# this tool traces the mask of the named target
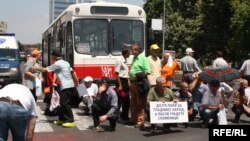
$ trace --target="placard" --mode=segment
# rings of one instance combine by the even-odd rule
[[[179,123],[188,122],[188,115],[187,102],[160,102],[152,101],[154,102],[150,102],[150,123]]]

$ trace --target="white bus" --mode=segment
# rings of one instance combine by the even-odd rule
[[[43,62],[44,66],[50,65],[50,55],[53,49],[58,48],[61,50],[64,55],[64,59],[68,61],[80,79],[84,78],[86,76],[92,76],[95,80],[104,77],[115,78],[114,65],[117,57],[121,56],[121,50],[124,45],[135,43],[140,44],[144,51],[145,47],[145,32],[146,14],[142,7],[134,5],[114,3],[100,1],[92,3],[82,3],[71,5],[43,32],[42,52]]]

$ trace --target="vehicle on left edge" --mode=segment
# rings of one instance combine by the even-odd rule
[[[22,80],[20,68],[20,64],[21,64],[19,47],[15,37],[15,34],[13,33],[8,33],[4,34],[0,34],[0,88],[8,84],[13,83],[17,83],[21,84],[22,82]]]

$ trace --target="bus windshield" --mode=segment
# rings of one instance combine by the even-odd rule
[[[112,46],[113,44],[112,50],[112,54],[115,55],[120,55],[121,53],[122,48],[126,46],[128,47],[132,45],[130,44],[136,43],[140,44],[143,48],[143,35],[144,37],[143,28],[143,24],[141,21],[129,20],[112,20],[111,23],[112,39]]]
[[[0,61],[15,60],[16,58],[16,49],[0,49]]]
[[[75,34],[74,38],[75,42],[75,46],[76,52],[84,54],[106,55],[108,54],[108,21],[103,19],[104,20],[90,19],[81,19],[79,20],[75,20],[74,24]]]
[[[105,19],[78,19],[74,21],[74,28],[75,34],[74,32],[75,48],[76,52],[83,54],[103,55],[107,55],[111,53],[114,55],[121,55],[121,51],[124,46],[129,46],[133,43],[137,43],[142,45],[143,47],[143,40],[144,35],[143,30],[143,24],[141,21],[131,20],[121,20],[115,19],[110,21],[110,23]],[[109,42],[107,41],[110,41],[111,48],[108,47]]]

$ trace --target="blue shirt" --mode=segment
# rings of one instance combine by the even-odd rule
[[[53,71],[58,77],[60,81],[60,86],[61,90],[74,87],[74,83],[72,77],[72,73],[71,75],[72,68],[71,68],[69,63],[67,61],[61,60],[57,60],[55,63],[50,66],[49,66],[46,68],[48,72],[52,72]]]

